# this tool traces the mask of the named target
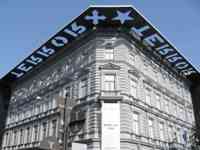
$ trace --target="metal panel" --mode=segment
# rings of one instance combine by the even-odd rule
[[[89,8],[78,17],[56,34],[24,60],[6,75],[3,79],[4,80],[11,82],[15,81],[21,78],[26,74],[30,72],[37,66],[41,64],[51,57],[55,55],[64,48],[67,50],[68,46],[72,45],[75,40],[82,38],[85,34],[98,29],[115,29],[118,31],[124,32],[128,34],[133,38],[137,37],[138,40],[143,42],[149,49],[152,54],[156,54],[160,56],[160,58],[166,60],[171,66],[175,70],[182,75],[187,76],[194,73],[198,72],[177,50],[154,26],[150,24],[148,20],[143,16],[134,8],[130,6],[93,6]]]

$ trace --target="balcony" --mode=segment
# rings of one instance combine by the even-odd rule
[[[182,145],[175,142],[171,142],[173,143],[169,143],[169,150],[183,150],[183,146]]]
[[[123,98],[122,97],[120,94],[120,91],[118,90],[111,91],[101,90],[99,97],[99,100],[108,101],[106,102],[111,101],[109,102],[119,101]]]

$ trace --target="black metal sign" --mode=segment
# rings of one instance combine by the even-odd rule
[[[104,6],[106,7],[100,6],[94,6],[89,8],[54,36],[45,43],[38,49],[36,50],[28,57],[17,66],[4,77],[8,81],[14,81],[22,77],[27,73],[34,69],[35,67],[43,62],[53,55],[55,55],[59,50],[68,45],[73,43],[78,37],[84,33],[93,29],[93,27],[100,28],[124,28],[131,36],[133,32],[144,41],[152,49],[152,53],[156,53],[160,55],[164,59],[168,62],[181,74],[187,76],[193,73],[197,73],[198,72],[169,42],[146,20],[137,10],[130,6],[114,6],[110,7]]]

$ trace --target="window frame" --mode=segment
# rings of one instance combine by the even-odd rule
[[[104,51],[104,58],[107,60],[114,60],[114,48],[112,47],[106,47]]]
[[[154,132],[154,119],[153,118],[149,118],[148,121],[148,133],[150,138],[154,138],[155,137]],[[150,120],[152,124],[150,126]]]
[[[102,86],[103,91],[116,91],[117,87],[116,80],[117,82],[117,78],[115,73],[105,73],[103,76],[103,88]],[[111,81],[106,81],[106,76],[111,76],[115,77],[113,79],[115,80]],[[110,88],[110,87],[110,83],[113,84],[112,86],[113,88],[114,89]],[[106,84],[108,83],[108,88]]]
[[[139,113],[137,112],[133,112],[132,118],[133,116],[132,129],[133,133],[138,135],[139,133],[140,135],[140,128],[139,130],[140,122],[139,124],[140,118]],[[137,116],[137,119],[134,118],[134,115]],[[135,124],[134,125],[134,123],[135,123]]]

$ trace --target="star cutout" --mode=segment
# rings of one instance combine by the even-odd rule
[[[119,15],[111,20],[118,20],[122,23],[120,24],[124,24],[125,21],[129,20],[133,20],[133,18],[128,15],[132,12],[130,11],[124,13],[119,11],[117,11],[117,15]]]

